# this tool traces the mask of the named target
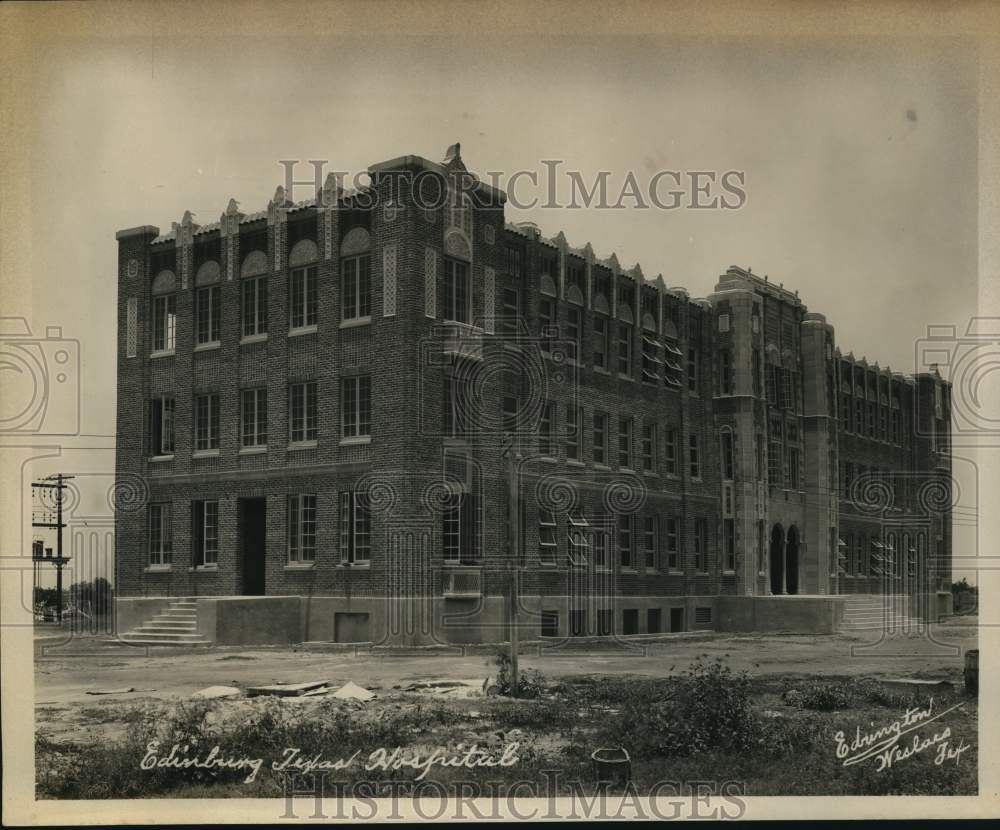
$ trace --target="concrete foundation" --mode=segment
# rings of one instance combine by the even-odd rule
[[[307,642],[354,643],[389,645],[479,644],[508,641],[507,604],[503,597],[459,598],[355,598],[339,596],[237,596],[229,597],[197,597],[197,631],[206,641],[220,645],[277,645]],[[837,631],[843,620],[844,599],[836,596],[793,596],[771,597],[721,596],[591,598],[584,600],[565,596],[521,597],[520,634],[522,641],[551,637],[636,636],[701,631],[829,634]],[[167,608],[173,598],[117,598],[116,602],[116,632],[126,633]]]

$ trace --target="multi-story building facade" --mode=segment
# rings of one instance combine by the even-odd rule
[[[345,193],[330,179],[309,202],[291,203],[280,187],[265,212],[244,215],[233,200],[217,222],[199,227],[188,213],[168,234],[148,225],[119,232],[118,477],[147,495],[140,509],[117,512],[117,592],[124,627],[176,597],[195,597],[200,634],[219,641],[342,641],[465,642],[506,639],[513,584],[524,636],[630,635],[727,626],[828,629],[836,623],[836,597],[853,593],[932,595],[950,572],[949,452],[950,388],[935,374],[906,377],[840,354],[831,325],[784,288],[734,266],[704,300],[568,241],[545,238],[533,224],[506,224],[503,193],[468,178],[456,144],[440,165],[412,155],[372,166],[370,188]]]

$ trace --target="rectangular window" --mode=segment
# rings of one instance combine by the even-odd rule
[[[593,349],[593,360],[595,367],[606,370],[609,368],[608,355],[608,325],[609,323],[608,318],[595,313],[594,322]]]
[[[219,396],[215,394],[196,396],[194,400],[194,416],[195,450],[200,452],[219,449]]]
[[[707,572],[707,520],[703,518],[697,518],[694,524],[693,547],[693,553],[695,568],[698,572]]]
[[[771,440],[768,444],[768,482],[770,487],[784,487],[782,467],[782,446],[780,442]]]
[[[371,317],[371,277],[370,258],[368,254],[342,259],[342,320],[356,320]]]
[[[665,455],[666,473],[669,475],[677,475],[677,434],[675,429],[667,429],[665,437]]]
[[[646,516],[644,519],[643,536],[645,567],[648,569],[655,569],[658,567],[657,544],[657,535],[656,518],[652,516]]]
[[[691,478],[696,479],[701,478],[701,472],[699,448],[699,436],[695,433],[689,434],[689,469]]]
[[[580,460],[580,438],[582,430],[582,409],[573,404],[568,404],[567,406],[566,425],[565,423],[566,437],[565,445],[566,451],[566,458],[569,460]]]
[[[540,298],[538,307],[540,348],[545,352],[551,351],[552,340],[555,338],[556,316],[556,303],[554,299],[544,296]]]
[[[539,507],[539,559],[546,564],[555,564],[557,556],[556,521],[551,511]]]
[[[172,540],[171,507],[170,503],[150,503],[148,513],[149,525],[148,529],[149,539],[149,565],[153,566],[170,564],[172,560]]]
[[[660,371],[663,361],[658,357],[659,344],[651,337],[647,334],[643,333],[642,338],[642,378],[643,382],[658,384],[660,379]]]
[[[194,565],[200,567],[216,565],[218,557],[218,501],[194,501],[193,506],[193,539]]]
[[[370,561],[371,545],[371,519],[363,493],[352,491],[341,491],[339,495],[340,509],[340,547],[341,561],[348,565],[366,564]]]
[[[444,427],[446,436],[455,438],[467,435],[472,430],[473,425],[469,410],[471,403],[468,386],[469,380],[465,377],[446,374],[444,378]]]
[[[607,413],[595,412],[593,416],[593,459],[595,464],[608,464],[608,437],[607,433],[608,417]]]
[[[242,301],[242,334],[244,338],[265,335],[268,330],[267,322],[268,304],[267,279],[262,277],[243,280],[241,285]]]
[[[629,324],[623,323],[618,323],[617,371],[623,375],[631,376],[632,366],[632,328]]]
[[[572,345],[572,352],[570,356],[573,360],[579,361],[582,353],[582,315],[580,309],[576,307],[570,306],[566,312],[566,336]]]
[[[503,336],[513,340],[520,331],[520,300],[518,288],[505,287],[502,292],[502,318],[499,322],[499,331]]]
[[[736,531],[734,519],[723,519],[725,569],[728,571],[735,571],[736,565]]]
[[[787,485],[788,489],[799,489],[799,452],[798,448],[792,447],[787,448]]]
[[[267,445],[267,390],[263,388],[247,389],[241,391],[241,434],[243,447],[262,447]]]
[[[643,471],[653,473],[656,471],[656,463],[657,425],[654,423],[647,423],[643,425],[642,447]]]
[[[752,374],[753,372],[752,383],[753,395],[756,397],[761,397],[762,393],[761,381],[762,365],[761,353],[759,349],[754,348],[752,352]]]
[[[593,533],[593,558],[595,567],[604,568],[608,566],[608,530],[602,526]]]
[[[342,379],[342,434],[344,438],[370,437],[371,427],[371,379],[369,375],[359,375]]]
[[[720,351],[720,374],[721,394],[728,395],[732,394],[732,374],[731,353],[727,348]]]
[[[627,468],[631,468],[632,464],[632,421],[631,417],[619,416],[618,444],[618,462],[620,467]]]
[[[317,419],[317,386],[316,382],[293,383],[290,387],[289,408],[290,443],[298,443],[316,441],[318,436]]]
[[[634,567],[632,545],[632,515],[623,514],[618,517],[618,531],[619,559],[621,567],[626,568],[630,568]]]
[[[568,548],[567,552],[569,561],[571,565],[581,566],[586,565],[589,557],[589,540],[588,536],[590,528],[589,521],[575,508],[570,513],[568,519]]]
[[[668,569],[671,571],[676,571],[680,570],[679,549],[678,519],[669,517],[666,521],[666,545]]]
[[[312,494],[288,495],[288,562],[293,563],[301,563],[314,562],[316,557],[316,496]]]
[[[457,260],[445,259],[445,268],[443,306],[443,314],[445,320],[468,324],[471,323],[471,291],[468,264]]]
[[[722,468],[722,479],[730,481],[734,479],[734,450],[733,433],[727,429],[720,433],[721,456]]]
[[[176,310],[176,295],[171,295],[155,297],[153,301],[153,352],[173,352],[175,348]]]
[[[555,403],[551,401],[545,401],[543,405],[539,425],[538,451],[541,456],[547,457],[551,457],[555,455],[555,449],[553,439],[553,434],[555,418]]]
[[[295,330],[315,326],[317,322],[317,271],[316,266],[292,270],[290,278],[290,329]]]
[[[689,347],[687,351],[687,382],[689,394],[698,394],[698,357],[697,350],[693,347]]]
[[[516,247],[507,246],[505,251],[506,255],[506,269],[508,274],[519,279],[522,275],[522,259],[521,250]]]
[[[154,456],[166,456],[173,455],[175,444],[175,430],[174,425],[175,401],[173,397],[161,397],[153,399],[150,403],[150,436],[149,455]]]

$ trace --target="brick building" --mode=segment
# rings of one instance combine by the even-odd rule
[[[243,214],[233,200],[217,222],[198,226],[189,214],[166,235],[147,225],[119,232],[117,476],[148,498],[116,518],[119,629],[135,640],[469,642],[505,639],[510,586],[516,578],[523,636],[634,635],[701,628],[833,630],[842,618],[846,594],[907,597],[911,616],[936,607],[938,590],[950,574],[950,387],[934,373],[907,377],[840,353],[832,326],[786,289],[733,266],[705,300],[582,248],[544,237],[533,224],[505,224],[503,193],[469,179],[455,144],[441,164],[410,155],[370,167],[371,187],[342,192],[331,177],[311,201],[291,203],[280,187],[264,212]]]

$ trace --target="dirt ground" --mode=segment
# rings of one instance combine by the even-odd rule
[[[324,680],[333,688],[350,681],[377,692],[423,680],[482,679],[493,673],[493,656],[483,649],[473,653],[430,651],[309,651],[294,647],[268,648],[146,649],[124,645],[106,637],[81,637],[62,644],[42,639],[36,644],[35,677],[36,722],[40,732],[55,738],[80,738],[82,732],[102,731],[99,724],[116,722],[119,706],[146,698],[165,700],[189,698],[194,692],[212,685],[246,686]],[[922,636],[903,636],[881,640],[873,632],[831,636],[710,634],[645,644],[554,649],[522,655],[521,668],[540,670],[548,679],[585,676],[661,677],[687,667],[700,656],[723,657],[734,670],[745,670],[758,677],[780,675],[787,678],[833,676],[913,677],[948,680],[961,685],[964,651],[976,647],[977,618],[963,616],[932,627]],[[94,695],[87,692],[133,688],[134,692]]]

